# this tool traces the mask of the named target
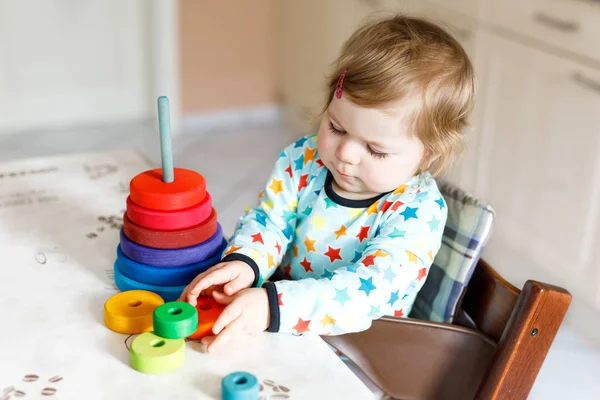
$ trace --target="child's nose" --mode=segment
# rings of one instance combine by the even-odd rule
[[[338,159],[344,163],[355,165],[360,162],[360,157],[355,145],[350,141],[346,140],[342,140],[339,144],[336,151],[336,155]]]

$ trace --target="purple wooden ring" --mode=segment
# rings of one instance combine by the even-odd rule
[[[144,246],[131,241],[125,234],[123,228],[120,233],[120,247],[125,256],[132,260],[142,264],[156,266],[171,267],[188,265],[198,263],[214,256],[217,252],[221,251],[221,245],[223,238],[222,228],[219,224],[215,233],[208,239],[200,244],[188,247],[176,249],[161,249]]]

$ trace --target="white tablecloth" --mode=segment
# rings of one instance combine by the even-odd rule
[[[130,178],[151,167],[138,152],[121,151],[18,161],[0,165],[0,345],[0,399],[19,398],[102,399],[220,399],[221,378],[234,371],[242,370],[255,374],[264,388],[260,395],[265,399],[373,399],[371,392],[346,367],[318,336],[297,336],[265,333],[233,344],[220,354],[204,354],[196,342],[187,342],[185,365],[174,372],[162,375],[146,375],[131,369],[124,335],[107,330],[103,321],[103,303],[118,291],[113,283],[112,269]]]

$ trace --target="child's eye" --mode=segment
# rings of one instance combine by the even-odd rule
[[[372,156],[379,159],[383,159],[388,156],[388,154],[375,151],[369,146],[367,146],[368,150]]]
[[[329,125],[329,129],[334,133],[341,135],[345,134],[346,132],[342,130],[336,128],[330,120]]]

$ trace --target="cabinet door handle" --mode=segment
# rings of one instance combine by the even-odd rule
[[[534,19],[539,23],[555,29],[559,30],[563,32],[577,32],[579,29],[579,23],[572,21],[564,20],[545,14],[541,12],[534,13]]]
[[[572,80],[581,86],[585,88],[593,91],[599,94],[600,94],[600,82],[594,80],[586,76],[579,72],[576,72],[572,74]]]

